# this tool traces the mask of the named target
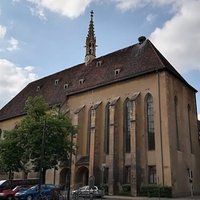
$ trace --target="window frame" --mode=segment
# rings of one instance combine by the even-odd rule
[[[146,114],[145,112],[146,120],[146,128],[148,144],[148,150],[150,151],[154,151],[155,149],[155,130],[154,115],[153,98],[151,94],[148,93],[146,96],[145,100],[146,108]]]
[[[133,111],[133,101],[128,98],[124,101],[124,149],[125,153],[130,153],[131,151],[131,114]]]
[[[149,165],[148,168],[148,184],[157,184],[157,174],[156,165]]]
[[[105,123],[104,138],[104,150],[105,154],[109,154],[109,150],[110,136],[110,102],[108,102],[105,107]]]

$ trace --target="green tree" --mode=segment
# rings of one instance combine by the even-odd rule
[[[22,169],[27,170],[27,166],[31,167],[35,171],[40,171],[42,168],[42,181],[44,184],[46,171],[47,169],[56,168],[60,162],[67,164],[69,164],[70,154],[73,150],[74,146],[72,143],[73,134],[76,132],[76,128],[72,124],[70,119],[55,108],[50,108],[46,102],[45,102],[44,98],[40,96],[33,97],[29,97],[26,103],[25,109],[27,114],[23,120],[18,125],[16,128],[6,133],[11,136],[8,141],[6,136],[5,139],[2,143],[6,146],[7,142],[16,142],[19,149],[18,159],[20,156],[20,161],[19,163],[24,166],[15,165],[11,170]],[[0,152],[0,157],[6,164],[6,159],[4,159]],[[16,137],[12,139],[11,134],[16,135]]]
[[[1,148],[0,155],[0,162],[1,170],[8,173],[9,175],[9,179],[13,178],[12,177],[12,172],[14,171],[18,171],[22,170],[25,171],[25,166],[22,161],[21,156],[22,155],[24,150],[20,147],[19,143],[20,137],[19,139],[17,130],[6,131],[5,133],[4,140],[0,140],[0,150]],[[26,159],[25,164],[27,161]]]

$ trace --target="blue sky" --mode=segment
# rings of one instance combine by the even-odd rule
[[[90,11],[94,9],[94,19],[95,31],[97,42],[97,57],[131,45],[136,43],[139,36],[144,35],[148,38],[191,85],[200,91],[199,76],[200,78],[200,19],[200,0],[113,0],[0,0],[0,93],[1,97],[0,102],[0,108],[9,101],[30,82],[66,68],[71,67],[84,61],[85,51],[84,47],[90,19]],[[200,113],[200,96],[197,92],[197,99],[198,113]]]

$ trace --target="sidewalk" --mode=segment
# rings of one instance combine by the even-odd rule
[[[115,195],[111,196],[105,195],[104,198],[107,199],[126,200],[171,200],[169,199],[174,200],[200,200],[200,196],[188,197],[171,198],[167,198],[151,197],[133,197],[121,196],[117,196]]]

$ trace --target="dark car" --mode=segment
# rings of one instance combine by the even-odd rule
[[[20,186],[16,186],[16,187],[12,189],[4,190],[0,193],[0,200],[13,200],[16,193],[22,191],[23,191],[29,188],[31,186],[26,185],[22,185]]]
[[[94,186],[91,188],[88,186],[84,186],[76,190],[73,190],[72,193],[72,197],[84,197],[82,198],[90,197],[92,194],[92,197],[97,197],[102,198],[104,195],[104,190],[101,188],[96,187],[98,186]]]
[[[15,199],[18,200],[30,200],[37,199],[39,196],[39,185],[36,185],[26,190],[19,192],[18,191],[15,195]],[[46,199],[51,199],[52,193],[52,191],[54,191],[56,187],[54,186],[56,185],[50,184],[43,184],[45,185],[41,185],[41,194],[43,197],[44,195]]]
[[[39,179],[35,178],[37,179],[31,178],[33,179],[20,179],[4,180],[0,180],[0,192],[2,192],[4,190],[8,190],[12,189],[17,186],[24,185],[32,186],[37,184],[39,183]]]

